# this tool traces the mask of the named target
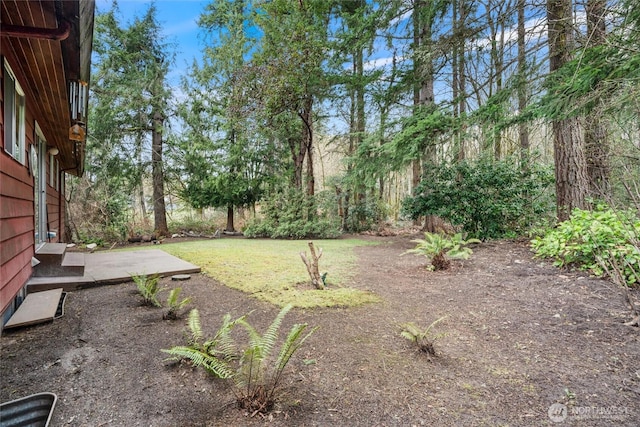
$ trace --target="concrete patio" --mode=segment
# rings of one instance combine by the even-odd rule
[[[132,276],[137,275],[159,274],[161,276],[167,276],[179,274],[199,273],[201,268],[158,249],[145,250],[85,253],[85,263],[84,274],[80,276],[48,277],[32,277],[27,284],[28,293],[59,288],[69,291],[103,285],[122,283],[132,280]]]

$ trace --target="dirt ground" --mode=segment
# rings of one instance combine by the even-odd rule
[[[49,390],[59,396],[52,423],[56,426],[522,426],[566,425],[577,426],[640,426],[640,328],[622,325],[631,318],[620,289],[605,281],[590,278],[582,273],[559,270],[534,258],[525,243],[500,241],[479,244],[470,260],[455,263],[449,272],[429,272],[424,269],[426,258],[400,254],[412,247],[411,236],[370,238],[382,241],[382,245],[357,248],[359,271],[351,286],[374,291],[384,302],[355,308],[291,310],[281,331],[282,335],[293,323],[306,322],[319,328],[292,359],[278,405],[268,417],[250,416],[236,407],[232,391],[225,381],[215,380],[186,364],[168,364],[161,349],[184,343],[185,320],[162,320],[162,310],[141,306],[133,283],[82,290],[68,294],[64,316],[50,323],[4,333],[1,338],[0,398],[2,402]],[[255,326],[266,327],[279,310],[200,274],[183,283],[162,279],[167,287],[181,286],[200,311],[204,330],[213,333],[225,312],[237,317],[254,309],[249,319]],[[435,343],[438,356],[429,360],[400,336],[398,324],[411,321],[425,327],[442,316],[448,316],[435,330],[447,334]],[[640,292],[634,291],[636,301],[640,299]]]

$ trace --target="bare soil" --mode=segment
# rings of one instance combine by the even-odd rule
[[[631,318],[621,290],[605,280],[591,278],[583,273],[558,270],[548,263],[534,259],[525,243],[502,241],[479,244],[470,260],[454,263],[450,271],[430,272],[425,270],[426,259],[412,255],[398,256],[413,246],[410,236],[396,237],[368,237],[384,244],[358,248],[359,271],[351,286],[374,291],[384,302],[355,308],[295,309],[287,315],[282,333],[294,323],[305,322],[319,327],[291,361],[276,409],[268,416],[252,416],[237,408],[230,385],[184,363],[170,364],[159,350],[184,343],[185,320],[163,321],[163,310],[141,306],[134,283],[96,288],[69,293],[64,316],[54,322],[5,333],[1,336],[0,401],[4,402],[46,390],[59,396],[52,426],[449,426],[525,426],[564,425],[589,426],[640,426],[640,328],[623,325]],[[181,286],[201,313],[204,331],[215,332],[225,312],[237,316],[253,311],[249,319],[255,326],[266,327],[280,310],[202,275],[195,275],[187,282],[162,281],[167,287]],[[448,316],[434,331],[447,334],[435,342],[436,357],[428,358],[399,335],[399,323],[412,322],[425,327],[442,316]],[[635,289],[632,296],[638,301],[640,293]]]

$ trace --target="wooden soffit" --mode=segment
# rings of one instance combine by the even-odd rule
[[[89,83],[95,0],[55,0],[43,1],[1,0],[0,20],[0,28],[2,55],[9,59],[27,98],[28,107],[33,109],[48,145],[57,147],[59,151],[58,157],[61,168],[71,174],[82,175],[84,168],[85,142],[75,143],[69,141],[69,129],[72,125],[69,106],[69,81],[78,79]]]

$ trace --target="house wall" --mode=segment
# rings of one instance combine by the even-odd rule
[[[4,70],[0,67],[0,144],[0,311],[3,315],[0,321],[6,320],[7,313],[13,312],[16,296],[24,296],[24,287],[32,273],[31,260],[35,252],[34,178],[29,167],[31,147],[35,140],[35,124],[38,119],[35,114],[35,100],[29,87],[29,79],[21,73],[13,58],[6,57],[8,62],[25,93],[26,109],[24,165],[17,161],[5,152],[4,127]],[[60,223],[60,218],[64,219],[61,203],[65,201],[56,189],[50,186],[50,172],[49,161],[47,157],[47,197],[49,229],[57,232],[54,242],[59,239],[64,231]],[[61,181],[60,190],[64,188]]]

